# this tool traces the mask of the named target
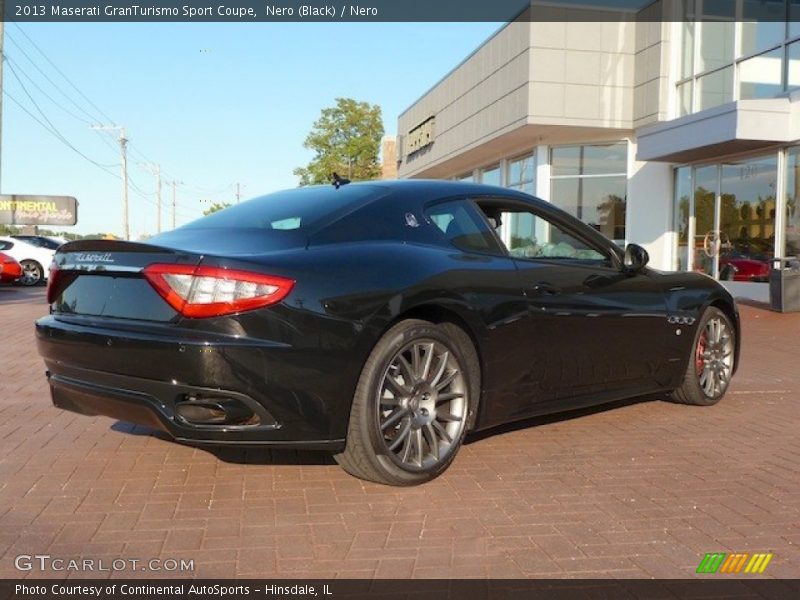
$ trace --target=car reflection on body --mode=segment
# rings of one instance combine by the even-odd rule
[[[56,406],[88,415],[104,415],[161,428],[178,440],[196,444],[236,444],[327,449],[350,474],[386,484],[409,485],[433,479],[449,466],[467,433],[525,418],[659,391],[687,404],[712,405],[724,396],[739,360],[739,320],[734,298],[716,281],[694,273],[663,273],[647,268],[647,251],[631,243],[624,251],[599,233],[550,204],[510,189],[461,182],[395,181],[307,187],[252,199],[141,243],[102,240],[71,242],[57,251],[48,292],[51,314],[37,321],[37,338]]]

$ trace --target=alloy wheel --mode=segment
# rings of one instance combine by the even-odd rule
[[[715,398],[722,395],[728,387],[733,369],[733,336],[726,321],[718,317],[714,317],[706,323],[697,343],[695,358],[696,369],[699,383],[705,395],[710,398]]]
[[[21,284],[27,286],[32,286],[38,284],[42,277],[41,269],[38,264],[32,261],[22,261],[21,265],[22,269],[22,275],[18,282]]]
[[[428,469],[447,458],[455,448],[465,426],[467,414],[466,381],[462,368],[453,352],[440,342],[433,340],[416,340],[403,347],[392,359],[384,374],[377,397],[379,434],[390,457],[404,469],[415,471]]]

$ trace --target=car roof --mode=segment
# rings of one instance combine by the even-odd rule
[[[351,183],[346,186],[369,187],[389,191],[389,195],[379,201],[383,202],[393,197],[404,205],[408,202],[423,202],[455,196],[471,196],[476,197],[499,196],[506,198],[511,198],[546,209],[550,204],[529,194],[505,187],[464,181],[432,179],[397,179],[395,180],[377,180]]]

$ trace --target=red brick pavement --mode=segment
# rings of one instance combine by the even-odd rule
[[[21,554],[47,554],[61,558],[194,559],[196,576],[323,577],[691,577],[705,551],[770,551],[776,554],[765,575],[776,577],[800,577],[800,378],[797,345],[800,332],[800,315],[782,315],[743,305],[745,343],[741,370],[725,400],[712,408],[686,407],[658,401],[625,404],[515,426],[465,445],[449,472],[434,482],[414,489],[397,489],[364,483],[345,474],[324,454],[231,449],[214,453],[172,443],[145,430],[102,418],[83,417],[53,409],[33,339],[33,320],[47,311],[42,292],[0,287],[0,577],[17,577],[13,558]],[[30,577],[63,576],[36,570]]]

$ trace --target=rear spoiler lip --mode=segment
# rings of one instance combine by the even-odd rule
[[[100,252],[129,252],[133,253],[142,252],[175,252],[176,249],[149,244],[119,240],[76,240],[65,244],[59,247],[56,253],[61,254],[76,252],[87,251]]]

